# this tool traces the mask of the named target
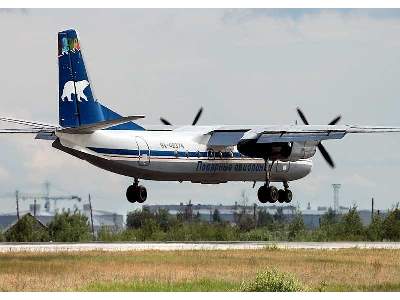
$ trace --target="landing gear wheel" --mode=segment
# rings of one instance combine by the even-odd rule
[[[266,203],[268,202],[267,191],[268,187],[265,185],[264,185],[260,187],[258,191],[258,198],[261,203]]]
[[[145,187],[143,186],[138,186],[137,189],[137,201],[138,203],[142,203],[146,201],[147,197],[147,191]]]
[[[271,203],[275,203],[278,199],[278,190],[277,188],[273,186],[268,186],[264,185],[260,187],[258,191],[258,198],[261,203],[267,203],[267,202]]]
[[[286,202],[286,191],[282,189],[279,189],[278,194],[278,201],[279,203],[283,203]]]
[[[292,200],[292,194],[291,190],[288,190],[288,189],[284,191],[285,193],[285,201],[286,203],[290,203]]]
[[[137,200],[137,196],[136,198],[138,186],[134,185],[131,185],[127,188],[126,195],[127,200],[131,203],[135,203]]]
[[[270,199],[268,199],[270,203],[275,203],[278,199],[279,195],[278,190],[276,187],[272,186],[270,186],[267,190],[268,198]]]
[[[146,201],[147,197],[147,191],[145,187],[143,186],[139,186],[137,180],[135,180],[135,183],[127,188],[126,195],[127,200],[131,203],[136,203],[134,202],[142,203]]]

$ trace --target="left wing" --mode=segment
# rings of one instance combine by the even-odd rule
[[[84,125],[77,127],[72,127],[64,128],[56,125],[39,122],[23,120],[22,119],[8,118],[0,117],[0,121],[2,121],[30,127],[29,129],[0,129],[0,133],[16,134],[21,133],[37,133],[36,138],[41,139],[43,136],[46,140],[49,135],[53,136],[56,131],[64,133],[77,134],[88,134],[92,133],[97,130],[101,130],[142,118],[145,116],[142,115],[137,115],[133,116],[123,117],[115,119],[103,121],[91,124]]]
[[[32,121],[25,120],[21,119],[11,118],[4,117],[0,117],[0,121],[7,122],[15,124],[22,125],[35,128],[57,129],[61,128],[60,126],[47,123]]]
[[[36,134],[35,139],[55,140],[55,131],[61,128],[56,125],[46,123],[12,118],[0,117],[0,121],[21,125],[29,127],[27,128],[8,128],[0,129],[0,134]]]

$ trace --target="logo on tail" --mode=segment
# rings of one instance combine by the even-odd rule
[[[77,101],[82,102],[81,98],[82,99],[86,101],[89,101],[84,93],[84,90],[89,86],[89,82],[87,80],[83,80],[74,83],[74,81],[69,81],[65,83],[62,94],[61,99],[64,103],[66,97],[67,101],[72,102],[72,94],[76,94]]]

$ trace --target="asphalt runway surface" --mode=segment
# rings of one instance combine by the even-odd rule
[[[0,243],[0,253],[15,252],[63,252],[86,251],[139,251],[150,250],[167,251],[190,250],[242,250],[271,248],[288,249],[347,249],[351,248],[368,249],[400,249],[400,242],[161,242],[109,243],[100,243],[94,242],[92,243]]]

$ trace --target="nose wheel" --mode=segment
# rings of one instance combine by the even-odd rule
[[[137,179],[135,179],[134,183],[127,188],[126,195],[127,200],[131,203],[136,203],[134,202],[142,203],[146,201],[147,197],[147,191],[145,187],[141,185],[139,185],[139,183]]]

